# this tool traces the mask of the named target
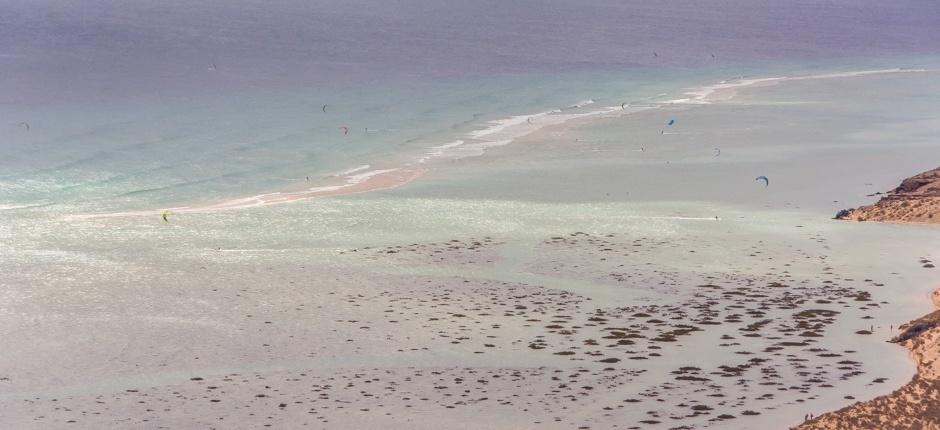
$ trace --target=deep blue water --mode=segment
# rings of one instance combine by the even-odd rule
[[[753,0],[699,1],[592,0],[444,1],[333,0],[323,1],[140,1],[88,0],[84,1],[0,0],[0,102],[50,102],[72,97],[80,100],[214,90],[231,91],[303,84],[333,85],[338,82],[512,73],[706,66],[768,61],[787,61],[938,52],[940,48],[940,3],[929,0],[876,1],[872,0],[789,1]],[[214,63],[219,73],[204,73]]]

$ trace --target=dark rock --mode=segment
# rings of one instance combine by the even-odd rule
[[[889,341],[890,342],[895,343],[902,342],[915,337],[928,330],[935,327],[938,324],[934,321],[922,321],[924,322],[919,322],[912,325],[904,332]]]
[[[848,218],[851,213],[852,209],[842,209],[837,213],[833,219],[841,220],[846,219]]]

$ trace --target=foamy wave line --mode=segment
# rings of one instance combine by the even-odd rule
[[[639,219],[662,220],[678,220],[701,221],[717,221],[721,219],[713,217],[703,217],[681,216],[630,216],[626,218],[633,219]]]
[[[488,148],[507,145],[520,138],[550,126],[560,125],[570,121],[584,118],[623,115],[651,109],[658,109],[659,105],[621,105],[598,108],[582,112],[567,112],[572,109],[579,109],[595,103],[594,99],[587,99],[563,109],[556,109],[528,114],[516,115],[487,122],[485,126],[467,133],[458,140],[443,145],[430,147],[426,151],[421,158],[416,159],[417,164],[425,163],[436,158],[457,159],[484,155]]]
[[[64,220],[81,220],[85,219],[154,216],[160,215],[166,210],[170,211],[172,220],[173,215],[193,213],[208,213],[229,210],[254,208],[267,205],[287,203],[310,198],[333,195],[358,193],[393,188],[406,184],[420,175],[422,171],[417,169],[392,168],[372,170],[345,176],[343,183],[314,187],[299,191],[266,193],[248,197],[228,200],[218,203],[199,206],[185,206],[160,209],[93,214],[81,214],[64,216]]]
[[[363,165],[342,171],[335,175],[333,176],[343,176],[350,175],[354,173],[360,172],[364,170],[369,170],[372,166],[367,164],[363,164]]]
[[[0,211],[4,211],[22,209],[32,208],[36,207],[47,206],[51,204],[47,202],[42,203],[20,204],[0,204]]]
[[[456,141],[441,145],[427,148],[427,150],[424,155],[416,160],[417,163],[424,163],[432,159],[440,157],[444,155],[448,149],[455,148],[464,144],[464,140],[456,140]]]
[[[568,109],[576,109],[591,105],[595,103],[595,100],[591,99],[586,99],[588,100],[583,100],[578,102],[573,105],[569,106]]]
[[[664,101],[663,104],[709,104],[717,100],[731,99],[737,89],[756,86],[776,85],[782,82],[791,81],[825,79],[855,77],[883,74],[927,72],[927,69],[892,68],[887,69],[841,72],[836,72],[792,77],[786,76],[748,79],[740,78],[733,81],[723,81],[716,84],[693,88],[683,93],[687,97]],[[721,93],[725,93],[723,98]]]

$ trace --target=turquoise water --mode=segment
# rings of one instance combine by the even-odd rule
[[[577,76],[512,76],[429,82],[395,82],[326,90],[303,88],[290,92],[243,93],[222,97],[134,101],[85,105],[44,106],[4,111],[4,117],[27,119],[31,129],[10,123],[4,132],[0,205],[53,204],[75,206],[88,210],[149,208],[279,190],[302,182],[366,164],[394,163],[396,158],[411,157],[456,139],[461,135],[502,117],[571,106],[592,97],[599,103],[617,104],[674,89],[677,84],[644,76],[590,74]],[[346,136],[341,127],[350,128]]]
[[[178,97],[132,99],[83,104],[73,103],[0,106],[2,117],[13,119],[3,128],[0,149],[0,206],[7,208],[50,204],[65,212],[103,212],[197,204],[316,185],[328,176],[369,165],[373,170],[412,163],[430,148],[456,141],[496,120],[554,110],[577,112],[635,102],[658,102],[687,88],[739,76],[771,76],[827,70],[851,70],[887,66],[915,67],[926,61],[922,59],[892,58],[803,65],[800,69],[788,64],[723,66],[710,68],[556,74],[550,75],[536,73],[427,80],[397,80],[321,88],[314,87]],[[594,101],[590,106],[574,108],[585,101]]]
[[[667,204],[648,216],[728,217],[721,209],[805,211],[824,219],[839,209],[872,200],[866,194],[892,187],[899,177],[930,167],[936,154],[931,131],[936,129],[937,81],[932,74],[862,81],[869,91],[856,93],[857,81],[805,81],[740,95],[736,103],[646,112],[582,124],[571,130],[538,132],[480,157],[438,163],[428,174],[403,188],[347,197],[319,199],[265,208],[175,216],[169,226],[156,215],[74,221],[70,215],[196,204],[303,186],[305,181],[366,164],[374,169],[412,162],[430,147],[445,144],[502,117],[565,107],[592,98],[599,107],[680,92],[683,88],[719,80],[723,71],[682,70],[670,76],[599,74],[568,76],[518,76],[409,85],[396,83],[397,92],[354,88],[344,96],[284,93],[198,102],[179,100],[156,107],[60,107],[55,116],[59,129],[34,120],[28,132],[14,125],[6,131],[19,145],[6,145],[0,204],[5,216],[1,228],[9,270],[36,262],[29,252],[68,250],[81,260],[104,252],[117,258],[125,253],[165,258],[163,246],[175,255],[200,256],[211,249],[296,249],[303,253],[378,242],[389,244],[408,241],[410,236],[448,237],[462,226],[514,235],[524,233],[509,212],[491,217],[454,208],[413,212],[435,202],[481,202],[482,207],[512,202],[522,208],[531,203],[559,204],[569,209],[557,215],[559,222],[580,225],[591,220],[591,209],[579,209],[576,204],[627,206],[655,202]],[[659,135],[665,118],[680,118],[674,135]],[[361,100],[367,93],[376,96],[368,105],[355,107],[331,100]],[[753,178],[761,173],[771,177],[773,188],[754,187]],[[843,65],[838,71],[885,65],[873,62]],[[89,155],[82,149],[89,141],[106,148]],[[823,64],[802,71],[833,70],[834,64]],[[348,137],[336,128],[336,123],[351,124]],[[768,77],[795,72],[765,70]],[[720,157],[713,156],[716,145],[724,149]],[[805,129],[818,130],[807,140]],[[366,133],[363,124],[381,132]]]

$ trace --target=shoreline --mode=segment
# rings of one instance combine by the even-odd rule
[[[888,394],[850,405],[809,420],[796,427],[801,430],[834,430],[864,428],[895,429],[925,428],[940,429],[940,338],[940,287],[935,287],[929,295],[934,311],[899,326],[900,334],[887,341],[899,344],[908,350],[908,356],[916,366],[915,374],[907,383]],[[940,223],[940,204],[940,167],[905,178],[899,186],[886,193],[876,193],[882,196],[877,202],[855,208],[840,210],[833,219],[861,222],[870,221],[884,223],[926,226]],[[921,259],[925,267],[933,267],[929,260]]]
[[[839,211],[834,218],[838,220],[871,221],[919,225],[940,224],[940,178],[940,168],[935,168],[904,179],[899,186],[886,193],[876,193],[882,196],[876,203]]]
[[[345,183],[337,185],[328,185],[310,188],[305,190],[288,192],[273,192],[250,197],[230,200],[214,204],[202,206],[189,206],[173,207],[166,209],[172,213],[205,213],[226,210],[244,209],[269,205],[287,203],[317,197],[355,194],[396,188],[406,184],[420,177],[426,171],[422,169],[414,169],[394,168],[396,169],[374,170],[361,174],[348,177]],[[112,218],[138,216],[157,216],[163,213],[162,209],[94,214],[69,215],[64,217],[65,221],[102,218]]]
[[[933,429],[940,428],[940,355],[940,286],[932,291],[930,298],[935,310],[928,314],[900,326],[901,333],[888,342],[899,344],[908,350],[910,358],[915,362],[917,369],[913,378],[904,385],[890,393],[867,401],[859,402],[832,412],[828,412],[798,425],[795,429],[803,430],[896,429],[909,429],[916,428]]]
[[[614,106],[605,106],[578,112],[569,112],[573,109],[583,109],[596,103],[590,98],[567,107],[513,116],[485,122],[480,127],[449,143],[426,148],[414,161],[381,169],[357,167],[326,177],[343,181],[339,184],[325,184],[298,191],[279,191],[226,200],[218,203],[134,211],[92,214],[76,214],[65,216],[65,220],[160,215],[165,209],[179,213],[201,213],[250,208],[267,205],[287,203],[310,198],[361,193],[396,188],[408,183],[435,167],[435,159],[452,161],[484,155],[488,149],[512,144],[516,140],[545,129],[577,123],[587,119],[617,117],[674,106],[697,106],[730,101],[736,97],[740,90],[772,86],[791,81],[848,78],[901,73],[922,73],[936,71],[931,69],[892,68],[888,69],[835,72],[804,75],[755,78],[739,77],[718,82],[679,90],[680,98],[648,103],[625,103]]]

